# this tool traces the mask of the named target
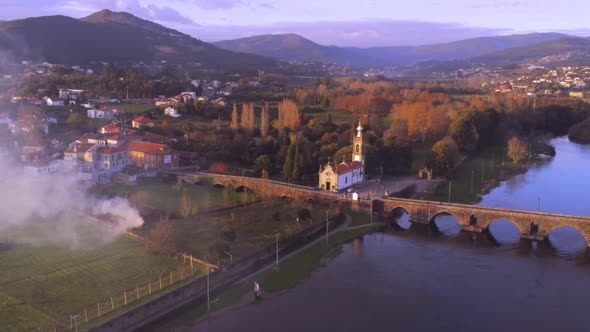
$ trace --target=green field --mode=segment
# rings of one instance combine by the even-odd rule
[[[115,108],[119,110],[123,110],[130,113],[137,114],[142,114],[147,111],[154,110],[152,109],[157,109],[158,107],[152,104],[126,104],[117,103],[113,104],[107,104],[101,105],[107,108]]]
[[[489,147],[484,149],[476,155],[468,158],[454,171],[451,177],[451,202],[472,204],[479,201],[479,197],[481,193],[485,188],[490,186],[498,177],[516,172],[520,166],[516,165],[506,157],[503,159],[504,148],[500,147]],[[435,194],[420,194],[421,198],[446,202],[448,200],[449,184],[440,186]]]
[[[165,181],[158,179],[148,179],[135,186],[131,186],[119,184],[111,184],[104,188],[104,192],[111,194],[120,195],[125,197],[141,211],[148,212],[152,210],[158,211],[164,213],[168,212],[184,216],[198,213],[213,209],[224,207],[234,206],[239,203],[243,203],[257,199],[254,195],[218,189],[202,185],[178,184],[172,181]]]
[[[327,210],[332,215],[336,214],[336,209],[325,206],[282,201],[273,199],[259,202],[214,213],[208,213],[184,218],[174,219],[175,229],[178,235],[178,242],[182,250],[201,258],[214,262],[218,260],[225,261],[229,260],[229,256],[215,249],[220,246],[226,251],[232,254],[234,259],[246,256],[275,241],[274,234],[279,233],[279,238],[285,238],[306,228],[311,225],[325,221]],[[312,212],[311,220],[301,220],[297,223],[297,210],[304,207]],[[231,230],[235,235],[235,239],[227,239],[222,236],[224,227]],[[147,225],[141,233],[148,234],[152,225]]]
[[[112,296],[120,300],[122,291],[133,289],[170,272],[178,270],[182,263],[172,258],[147,254],[142,241],[125,237],[121,237],[111,244],[100,248],[89,250],[72,250],[56,248],[37,248],[18,246],[0,252],[0,269],[4,272],[0,273],[0,326],[2,331],[16,331],[36,329],[41,325],[50,326],[55,321],[66,321],[70,314],[82,312],[85,307],[95,308],[98,301],[105,303]]]

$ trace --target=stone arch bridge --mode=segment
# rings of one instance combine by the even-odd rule
[[[430,224],[437,215],[444,214],[452,215],[457,219],[463,230],[473,232],[482,232],[494,221],[498,219],[505,219],[510,221],[519,229],[521,237],[536,240],[543,240],[554,230],[563,226],[573,227],[583,235],[588,245],[590,245],[590,217],[553,213],[489,207],[482,206],[398,198],[386,198],[371,200],[353,201],[341,194],[316,190],[311,187],[289,184],[282,182],[247,177],[226,175],[210,173],[194,173],[169,171],[168,174],[177,175],[179,179],[189,183],[208,182],[213,186],[221,186],[230,190],[242,191],[251,191],[263,196],[288,198],[306,201],[327,202],[344,204],[369,209],[374,213],[387,215],[401,208],[410,214],[413,223],[419,223]]]
[[[590,217],[544,212],[489,207],[473,205],[437,202],[431,201],[396,198],[388,198],[374,201],[374,209],[385,214],[391,213],[402,208],[412,217],[412,222],[430,224],[437,215],[446,214],[451,215],[458,221],[463,231],[480,232],[484,230],[494,221],[500,219],[506,219],[517,227],[522,237],[531,239],[542,240],[546,238],[549,233],[562,226],[568,226],[574,228],[582,234],[590,246]]]

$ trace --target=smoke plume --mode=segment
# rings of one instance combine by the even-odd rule
[[[75,249],[93,247],[109,243],[130,228],[141,226],[144,223],[137,210],[130,205],[128,201],[120,197],[110,198],[99,197],[88,193],[88,185],[81,183],[74,174],[59,173],[40,176],[32,176],[24,174],[22,165],[11,160],[7,153],[0,153],[0,241],[6,241],[37,246],[57,246]]]

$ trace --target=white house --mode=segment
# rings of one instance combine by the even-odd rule
[[[47,98],[46,101],[47,105],[50,106],[63,106],[65,105],[65,101],[62,99],[57,98],[51,99],[53,98]]]
[[[99,119],[112,119],[117,112],[117,110],[115,109],[89,109],[88,108],[87,113],[88,118]]]
[[[175,118],[180,116],[177,109],[173,107],[167,107],[165,110],[165,115],[168,116],[173,117]]]
[[[52,160],[45,162],[35,162],[24,166],[24,170],[25,174],[33,176],[38,176],[56,173],[62,169],[63,169],[63,160]]]
[[[345,189],[360,183],[364,181],[364,164],[363,141],[362,133],[363,127],[359,121],[359,125],[356,129],[356,134],[353,140],[353,145],[352,162],[343,162],[336,165],[332,165],[329,163],[320,169],[319,176],[319,188],[328,191],[336,191]]]

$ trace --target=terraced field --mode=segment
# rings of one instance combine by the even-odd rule
[[[97,249],[72,251],[68,249],[17,247],[0,252],[0,317],[0,330],[17,331],[36,329],[43,324],[49,325],[55,320],[64,320],[72,313],[79,313],[81,309],[87,306],[96,306],[97,302],[106,300],[113,296],[119,296],[125,290],[133,289],[138,285],[144,285],[150,280],[157,280],[160,275],[165,275],[178,269],[183,262],[166,257],[146,254],[142,241],[125,237],[121,237],[110,245]]]

